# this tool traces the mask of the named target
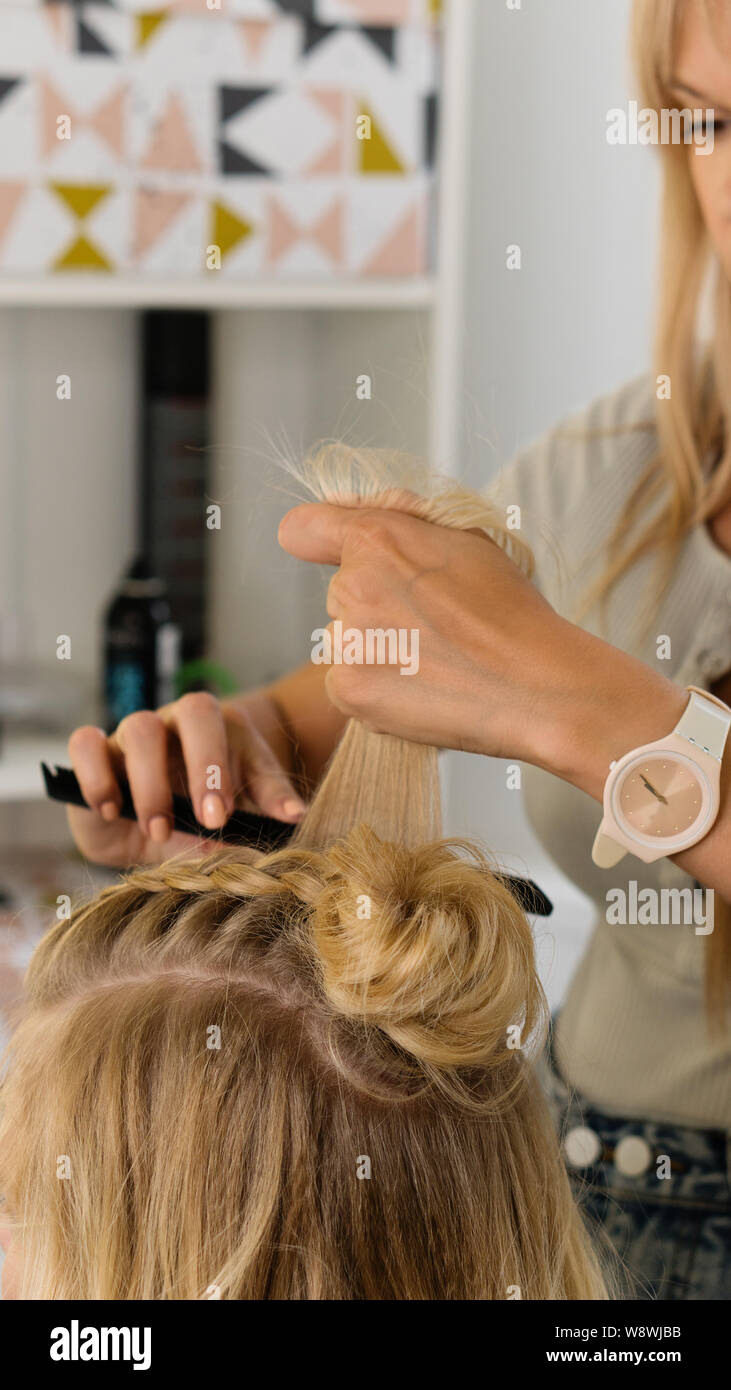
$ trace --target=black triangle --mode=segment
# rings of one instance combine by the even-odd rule
[[[307,17],[305,23],[303,47],[303,55],[308,53],[313,47],[324,39],[341,30],[341,26],[333,25],[325,25]]]
[[[430,169],[434,167],[435,162],[438,127],[438,98],[436,93],[430,93],[425,97],[424,116],[425,123],[424,128],[425,153],[424,155],[426,167]]]
[[[396,30],[392,27],[360,26],[362,33],[393,63],[394,59],[395,37]]]
[[[77,20],[77,44],[79,53],[94,54],[101,54],[107,56],[114,56],[109,48],[88,26],[79,16]]]
[[[223,141],[219,141],[220,163],[221,173],[230,174],[264,175],[270,177],[273,171],[259,164],[255,161],[227,144]]]
[[[306,19],[303,48],[303,55],[308,53],[319,43],[333,34],[344,32],[348,30],[362,33],[367,38],[387,57],[390,62],[394,62],[395,29],[391,27],[383,27],[356,25],[325,25],[313,20]]]
[[[271,93],[271,88],[255,87],[251,88],[222,85],[219,89],[220,113],[221,123],[224,123],[259,99]]]
[[[277,0],[278,5],[280,10],[290,13],[298,14],[304,17],[311,17],[313,13],[313,8],[314,0]]]
[[[0,101],[17,85],[20,80],[17,76],[12,78],[0,78]]]

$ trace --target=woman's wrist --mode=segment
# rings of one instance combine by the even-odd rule
[[[541,724],[542,736],[536,739],[533,756],[529,760],[569,782],[601,802],[610,763],[635,748],[671,733],[687,704],[688,693],[648,665],[561,618],[557,634],[557,658],[546,693],[545,721]]]

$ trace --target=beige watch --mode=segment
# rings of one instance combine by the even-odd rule
[[[592,860],[600,867],[611,868],[629,852],[648,864],[689,847],[708,834],[718,814],[720,798],[720,767],[731,723],[731,709],[718,698],[694,686],[689,686],[690,699],[675,729],[666,737],[634,749],[612,763],[603,792],[603,817],[592,847]]]

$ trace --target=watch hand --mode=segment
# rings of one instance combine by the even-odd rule
[[[666,798],[656,790],[644,775],[640,773],[641,779],[647,788],[655,797],[666,805],[669,804]]]

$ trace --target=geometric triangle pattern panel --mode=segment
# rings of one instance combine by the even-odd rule
[[[433,265],[444,0],[0,0],[0,282],[22,276],[227,277],[311,278],[406,277],[426,274]]]

